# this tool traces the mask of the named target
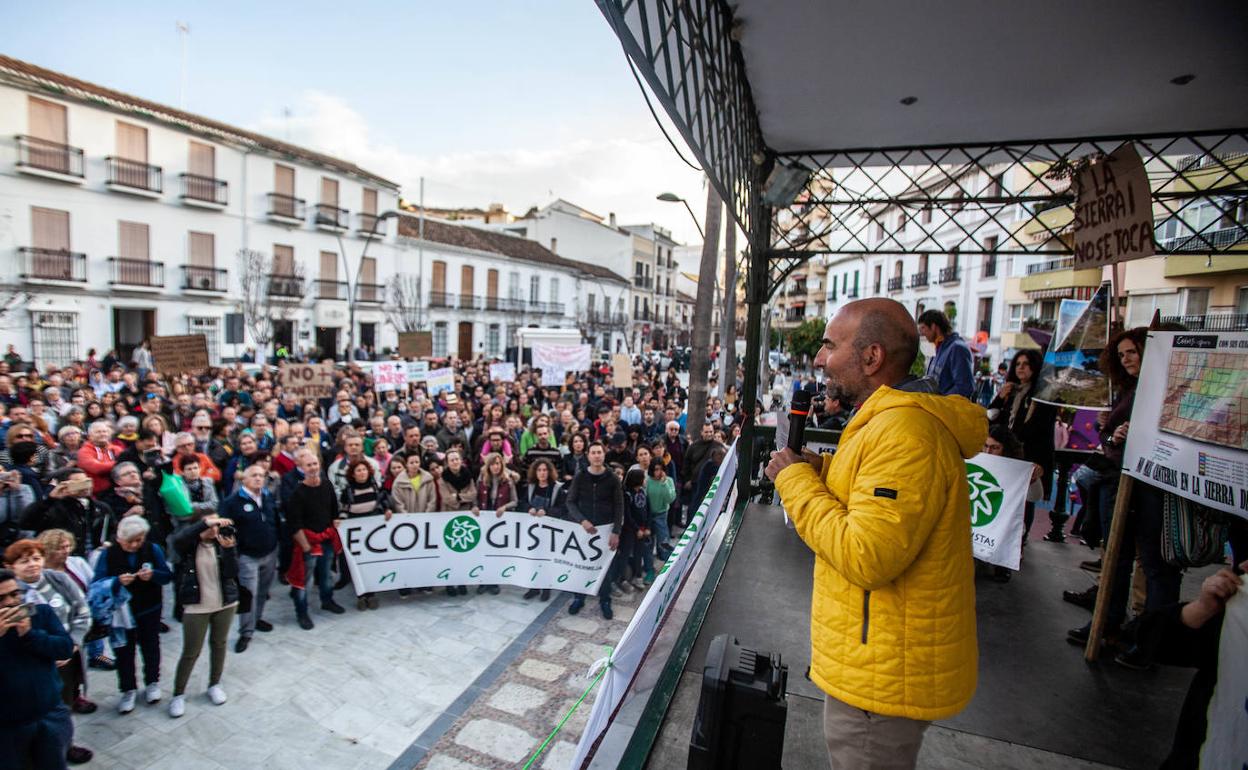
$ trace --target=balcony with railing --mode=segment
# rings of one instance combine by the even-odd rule
[[[319,228],[337,232],[342,232],[348,229],[348,220],[349,212],[345,209],[327,203],[317,203],[315,209],[314,222]]]
[[[634,288],[646,289],[648,290],[653,288],[653,280],[651,277],[639,275],[635,275],[633,281]]]
[[[61,281],[79,283],[86,283],[86,254],[63,250],[32,247],[23,247],[18,249],[21,266],[21,279],[25,281]]]
[[[219,268],[187,265],[182,267],[183,273],[183,282],[182,286],[184,290],[222,293],[228,290],[227,270]]]
[[[318,299],[333,300],[346,300],[348,295],[347,290],[347,282],[329,279],[315,279],[316,296]]]
[[[16,168],[20,172],[53,179],[75,183],[82,183],[84,176],[83,149],[19,134],[16,138],[18,157]]]
[[[270,296],[290,298],[300,298],[305,294],[304,279],[299,276],[288,274],[275,273],[270,275],[268,288]]]
[[[432,308],[454,308],[456,305],[456,295],[441,291],[432,291],[430,294],[429,306]]]
[[[184,173],[179,175],[182,186],[182,193],[180,198],[184,204],[218,210],[224,209],[228,201],[228,183],[224,180],[194,174]]]
[[[110,285],[123,287],[144,288],[162,288],[164,284],[164,263],[142,259],[119,257],[108,257],[110,268]]]
[[[1189,232],[1159,240],[1159,245],[1164,251],[1187,252],[1214,249],[1226,249],[1248,240],[1248,225],[1236,225],[1214,229],[1207,229],[1199,233],[1193,232],[1188,227]]]
[[[357,215],[358,219],[357,232],[361,237],[370,238],[384,238],[386,231],[386,221],[378,215],[362,212]]]
[[[361,303],[366,303],[375,304],[383,302],[385,297],[385,286],[380,284],[370,283],[357,283],[355,289],[355,301]]]
[[[912,274],[909,284],[910,288],[924,288],[929,286],[929,271],[923,271]]]
[[[888,292],[891,293],[900,292],[903,288],[903,276],[896,276],[888,279],[887,288]]]
[[[306,201],[303,199],[279,193],[267,193],[268,207],[267,215],[269,219],[288,224],[301,224],[306,217]]]
[[[1069,269],[1074,267],[1074,260],[1073,256],[1069,256],[1049,260],[1035,264],[1026,266],[1026,275],[1032,275],[1047,272]]]
[[[628,315],[597,309],[585,311],[579,320],[583,326],[596,329],[614,329],[627,327]]]
[[[1216,331],[1221,332],[1248,331],[1248,313],[1216,313],[1214,314],[1171,316],[1165,316],[1160,320],[1164,323],[1176,323],[1181,324],[1189,330],[1196,331]]]
[[[458,307],[462,310],[480,310],[484,308],[483,296],[471,294],[460,294],[458,297]]]
[[[113,190],[148,197],[159,197],[163,191],[163,172],[160,166],[108,155],[105,159],[108,169],[107,187]]]
[[[939,282],[942,284],[949,284],[958,282],[960,279],[960,266],[948,266],[940,269],[939,274]]]
[[[987,278],[995,277],[997,270],[997,260],[996,255],[989,255],[984,258],[982,273],[982,277]]]

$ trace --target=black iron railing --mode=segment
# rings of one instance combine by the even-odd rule
[[[377,215],[362,212],[358,214],[359,223],[357,230],[360,234],[370,237],[381,237],[385,235],[386,229],[386,222]]]
[[[635,288],[651,289],[653,285],[651,277],[643,276],[635,276],[633,281]]]
[[[273,296],[288,297],[302,297],[304,293],[304,279],[298,276],[286,274],[275,273],[269,275],[269,294]]]
[[[185,173],[179,175],[182,183],[182,199],[224,206],[228,203],[228,183],[223,180],[205,176]]]
[[[355,291],[355,298],[357,302],[366,303],[379,303],[383,301],[385,297],[385,286],[380,284],[370,283],[357,283]]]
[[[226,269],[188,265],[183,267],[183,289],[203,291],[224,292],[228,289]]]
[[[471,294],[460,294],[458,297],[458,308],[464,310],[481,310],[484,305],[482,296]]]
[[[347,284],[343,281],[323,279],[316,279],[316,296],[321,299],[343,300],[347,299]]]
[[[118,257],[109,257],[108,261],[110,265],[110,285],[117,285],[151,287],[164,287],[164,263],[141,259]]]
[[[1190,330],[1217,331],[1243,331],[1248,330],[1248,314],[1242,313],[1216,313],[1218,314],[1167,316],[1162,318],[1162,323],[1178,323]]]
[[[433,291],[430,295],[429,306],[435,308],[450,308],[455,307],[455,301],[456,295],[447,292]]]
[[[340,229],[346,229],[348,226],[348,210],[329,204],[317,203],[315,209],[315,225]]]
[[[86,282],[86,254],[64,250],[29,247],[23,247],[18,249],[21,262],[21,278],[26,279]]]
[[[997,270],[997,260],[995,255],[989,255],[984,260],[982,273],[985,278],[995,277]]]
[[[942,284],[954,283],[960,280],[960,269],[957,265],[943,268],[939,272],[939,282]]]
[[[887,288],[888,292],[898,292],[902,290],[903,286],[903,279],[900,275],[889,279],[888,280]]]
[[[1026,273],[1029,275],[1073,268],[1074,264],[1074,257],[1062,257],[1027,266]]]
[[[42,170],[79,178],[83,178],[83,150],[78,148],[24,135],[16,136],[18,151],[18,159],[17,166]]]
[[[105,159],[108,167],[108,184],[159,193],[163,191],[163,173],[160,166],[108,155]]]
[[[279,193],[268,193],[268,216],[302,221],[305,217],[306,201],[303,199]]]
[[[918,272],[911,275],[910,288],[921,288],[929,286],[929,272],[924,271],[922,272]]]

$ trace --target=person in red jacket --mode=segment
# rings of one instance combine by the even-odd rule
[[[191,433],[181,432],[175,436],[175,450],[171,461],[174,473],[181,474],[182,461],[195,457],[199,463],[202,478],[209,480],[215,484],[219,484],[221,480],[221,471],[210,459],[207,455],[196,451],[195,439]]]
[[[99,495],[111,486],[111,472],[117,461],[118,452],[111,443],[112,433],[112,426],[103,420],[92,423],[88,431],[88,439],[78,451],[78,465],[92,478],[92,495]]]

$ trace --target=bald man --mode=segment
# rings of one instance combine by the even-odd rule
[[[984,410],[961,397],[938,395],[930,381],[907,376],[918,350],[917,328],[906,308],[891,299],[875,298],[847,304],[827,325],[815,364],[825,370],[829,390],[845,394],[847,402],[860,405],[846,425],[835,455],[798,454],[787,448],[773,454],[767,470],[798,533],[816,555],[812,609],[812,680],[825,692],[824,729],[832,769],[913,768],[929,722],[955,715],[969,703],[976,686],[977,652],[969,496],[964,460],[980,452],[988,429]]]

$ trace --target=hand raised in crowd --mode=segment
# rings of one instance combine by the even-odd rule
[[[48,494],[49,497],[57,499],[71,497],[70,488],[65,484],[61,483],[54,485]]]

